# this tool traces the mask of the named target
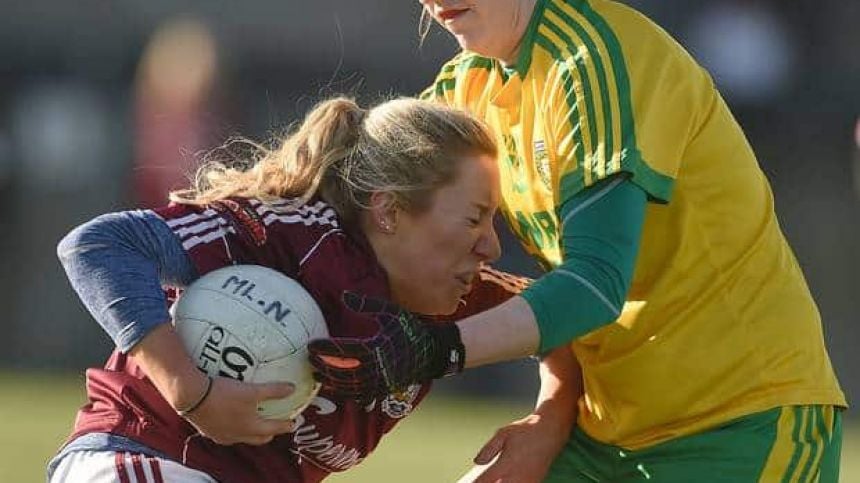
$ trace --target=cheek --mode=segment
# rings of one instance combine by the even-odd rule
[[[464,257],[468,255],[463,239],[462,232],[458,235],[451,227],[438,226],[415,233],[409,250],[413,259],[413,265],[416,269],[416,275],[428,277],[439,281],[449,278],[452,271],[456,270]]]

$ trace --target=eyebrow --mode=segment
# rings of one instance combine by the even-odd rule
[[[489,206],[485,204],[478,202],[473,202],[472,205],[477,208],[482,215],[489,212],[490,210]]]

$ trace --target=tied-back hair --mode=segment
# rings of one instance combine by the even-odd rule
[[[399,207],[418,213],[427,208],[435,191],[455,179],[459,163],[464,157],[478,155],[497,156],[494,137],[482,122],[458,110],[416,99],[402,98],[390,100],[368,110],[363,109],[352,99],[341,97],[321,102],[310,111],[298,129],[283,137],[273,149],[244,140],[253,152],[244,165],[207,162],[199,169],[192,188],[170,193],[170,199],[178,203],[204,205],[230,197],[253,198],[264,202],[291,198],[297,207],[317,195],[334,208],[345,222],[355,222],[360,211],[367,208],[372,192],[392,192]]]

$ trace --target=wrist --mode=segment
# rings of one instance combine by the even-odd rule
[[[200,395],[195,398],[190,404],[174,404],[173,406],[176,412],[182,417],[186,417],[198,409],[203,404],[210,394],[214,382],[212,377],[206,374],[205,379],[205,384]]]
[[[464,368],[465,358],[465,347],[462,341],[459,328],[456,323],[444,323],[434,326],[435,337],[439,348],[437,366],[432,377],[436,378],[451,376],[462,372]]]
[[[154,385],[165,400],[174,408],[189,408],[196,402],[209,384],[207,374],[198,369],[182,344],[171,323],[167,322],[152,331],[138,344],[129,353]]]
[[[563,429],[570,429],[575,424],[577,416],[578,410],[576,401],[566,401],[551,399],[546,399],[537,404],[533,414],[538,416],[542,420],[547,421],[551,421],[553,425]]]

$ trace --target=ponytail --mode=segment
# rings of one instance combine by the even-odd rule
[[[427,207],[435,190],[453,180],[462,157],[477,154],[496,156],[495,139],[480,121],[452,108],[413,99],[398,99],[387,101],[366,112],[351,99],[337,98],[319,103],[306,117],[298,130],[284,138],[278,148],[270,149],[247,140],[238,141],[252,149],[251,159],[242,166],[218,161],[205,163],[199,170],[192,188],[171,193],[170,200],[185,204],[204,205],[229,197],[255,198],[266,203],[288,198],[298,207],[316,195],[332,206],[345,222],[354,221],[360,212],[367,208],[372,193],[384,191],[394,193],[397,203],[406,209],[420,211]]]

